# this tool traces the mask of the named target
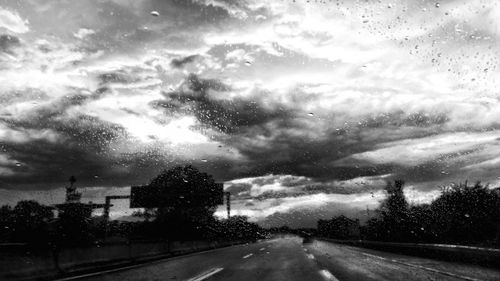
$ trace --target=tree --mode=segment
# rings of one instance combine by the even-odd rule
[[[399,219],[403,219],[407,212],[408,208],[408,204],[404,195],[403,189],[404,181],[402,180],[395,180],[393,185],[391,182],[387,182],[386,189],[388,196],[382,203],[381,208],[382,215],[385,217],[391,217]]]
[[[410,227],[409,213],[408,211],[409,205],[405,198],[403,190],[404,182],[403,180],[395,180],[393,185],[393,182],[387,182],[386,189],[388,196],[381,204],[378,211],[379,216],[369,221],[364,233],[369,235],[369,238],[380,240],[397,241],[408,241],[412,235]]]
[[[411,206],[408,211],[408,222],[410,233],[410,240],[413,242],[435,242],[437,235],[434,223],[434,219],[435,217],[430,204],[423,204],[421,205]]]
[[[182,167],[179,166],[169,170],[165,170],[156,177],[150,182],[149,187],[157,196],[159,201],[163,206],[156,209],[156,220],[164,234],[168,234],[170,237],[183,238],[192,238],[197,237],[202,233],[201,229],[214,221],[213,215],[216,209],[217,205],[221,203],[222,197],[221,191],[218,187],[211,175],[202,172],[189,165]],[[173,232],[174,225],[176,229]]]
[[[14,221],[13,214],[13,210],[11,206],[7,205],[4,205],[0,207],[0,242],[7,242],[11,240],[13,235],[13,225]]]
[[[85,204],[79,203],[70,203],[60,206],[59,215],[56,226],[56,233],[55,233],[59,243],[81,245],[87,243],[93,239],[92,234],[90,230],[91,222],[92,208],[91,208]]]
[[[463,243],[468,244],[480,242],[493,241],[500,229],[500,197],[497,191],[489,189],[487,185],[483,185],[479,182],[472,186],[468,186],[467,183],[450,186],[444,189],[440,197],[431,203],[431,207],[434,217],[435,231],[437,234],[440,242],[455,243]]]
[[[48,223],[54,219],[52,208],[47,206],[42,205],[35,201],[29,200],[27,201],[19,201],[12,211],[14,239],[20,242],[27,242],[37,244],[43,244],[49,241]]]
[[[224,228],[225,235],[227,239],[232,240],[254,240],[262,238],[262,230],[258,225],[254,223],[248,222],[248,217],[244,216],[233,216],[228,219],[222,220],[222,225]]]

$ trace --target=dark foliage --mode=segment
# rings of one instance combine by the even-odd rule
[[[352,220],[342,215],[333,218],[329,220],[319,220],[317,224],[317,233],[322,236],[337,239],[359,239],[360,231],[360,225],[359,220]]]
[[[163,203],[164,207],[156,208],[154,215],[155,219],[153,223],[157,224],[157,234],[172,239],[190,239],[203,238],[207,228],[215,222],[213,215],[217,206],[221,199],[222,194],[218,192],[216,184],[212,176],[201,172],[191,166],[184,166],[166,170],[152,180],[148,187],[153,189]]]
[[[246,217],[234,216],[225,220],[218,220],[213,215],[222,195],[211,176],[198,170],[190,165],[166,170],[152,180],[148,187],[155,190],[165,207],[147,209],[134,213],[134,216],[143,218],[143,221],[130,222],[108,221],[101,217],[92,217],[92,209],[88,204],[74,203],[60,204],[55,208],[42,205],[34,201],[21,201],[13,208],[9,206],[0,206],[0,242],[29,242],[38,245],[52,246],[56,251],[59,247],[74,246],[83,246],[101,241],[119,240],[168,240],[172,241],[203,240],[248,241],[263,238],[266,233],[256,224],[248,221]],[[56,209],[58,214],[57,218],[53,217]]]
[[[90,243],[93,240],[94,236],[91,231],[91,221],[92,209],[85,204],[77,203],[71,203],[60,207],[58,220],[54,222],[53,226],[55,241],[57,243],[61,243],[66,245],[71,244],[81,245]]]
[[[54,215],[51,207],[42,205],[35,201],[21,201],[12,209],[6,206],[2,207],[2,216],[3,232],[2,237],[5,236],[13,242],[27,242],[33,244],[40,244],[49,239],[49,224],[53,219]]]
[[[388,198],[382,202],[380,207],[377,211],[377,217],[370,219],[362,229],[363,239],[385,241],[418,242],[435,243],[496,245],[500,244],[500,189],[492,189],[478,182],[472,186],[466,184],[468,183],[453,185],[442,189],[442,194],[435,200],[429,204],[409,206],[402,192],[402,181],[396,181],[394,185],[387,184]]]

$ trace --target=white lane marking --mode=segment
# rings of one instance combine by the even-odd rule
[[[266,249],[265,248],[261,248],[258,250],[262,251]]]
[[[323,269],[324,270],[320,270],[319,272],[326,280],[333,281],[339,281],[336,277],[327,270]]]
[[[366,256],[383,260],[390,261],[396,263],[405,265],[411,267],[413,267],[445,275],[465,280],[472,281],[483,281],[480,279],[478,279],[460,275],[436,269],[418,265],[404,262],[393,259],[383,257],[371,254],[365,253],[361,253]]]
[[[187,280],[189,281],[200,281],[205,279],[223,270],[223,268],[213,268],[209,270],[194,277],[190,279]]]
[[[251,254],[248,254],[244,256],[243,255],[243,259],[245,259],[250,257],[254,254],[253,253],[249,253]]]
[[[307,254],[307,257],[310,259],[315,259],[314,255],[310,254]]]

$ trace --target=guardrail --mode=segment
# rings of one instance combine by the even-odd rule
[[[37,249],[21,243],[0,245],[0,280],[44,280],[74,274],[78,272],[89,272],[98,269],[114,267],[150,261],[151,260],[169,257],[245,243],[250,241],[231,241],[227,242],[215,241],[188,241],[184,242],[176,241],[169,242],[117,242],[97,244],[90,246],[66,248],[61,249],[58,254],[48,249]]]
[[[483,266],[500,267],[500,249],[458,245],[440,244],[405,243],[384,242],[360,240],[343,240],[320,237],[316,237],[315,239],[354,246],[389,252],[436,259],[441,260],[478,264]]]

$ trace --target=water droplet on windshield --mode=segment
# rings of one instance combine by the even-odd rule
[[[468,218],[471,216],[468,214],[463,215]]]
[[[247,60],[246,62],[245,60],[245,65],[249,66],[253,64],[251,62]]]
[[[440,7],[440,3],[435,3],[435,7],[438,8]]]
[[[201,159],[202,162],[208,162],[208,160],[206,159]]]
[[[308,113],[307,115],[312,117],[313,115],[314,117],[314,113]]]
[[[22,166],[22,164],[18,162],[14,165],[18,167]]]
[[[158,11],[151,11],[150,15],[151,13],[151,15],[156,17],[160,15]]]

